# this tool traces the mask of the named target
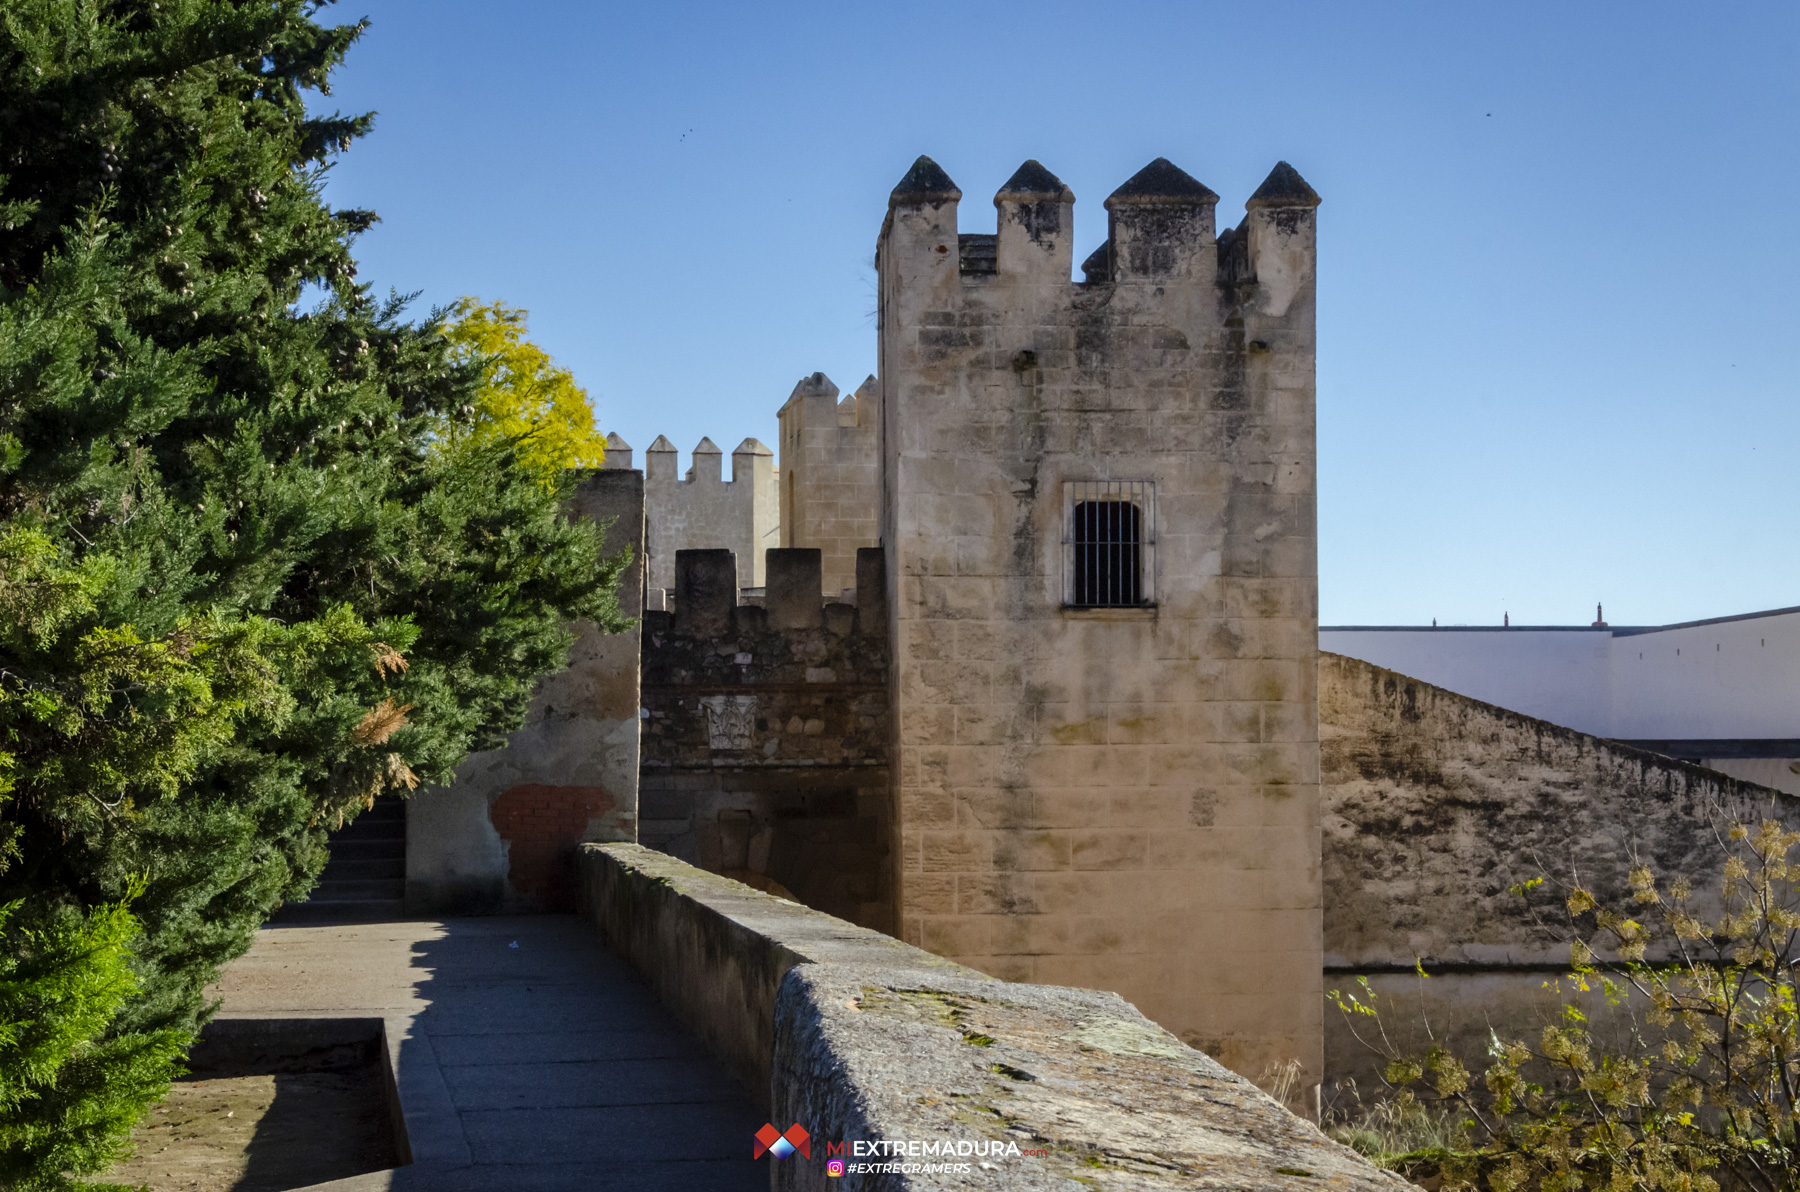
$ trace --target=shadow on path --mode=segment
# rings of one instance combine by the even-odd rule
[[[588,926],[574,915],[444,920],[441,936],[413,943],[414,992],[426,1004],[399,1047],[399,1076],[403,1085],[421,1064],[438,1070],[471,1165],[449,1170],[420,1163],[392,1172],[393,1189],[562,1189],[684,1189],[696,1192],[768,1188],[768,1165],[750,1159],[753,1132],[762,1124],[746,1092],[660,1005],[636,973],[597,942]]]

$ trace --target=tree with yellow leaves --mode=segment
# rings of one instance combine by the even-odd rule
[[[597,429],[586,391],[577,384],[571,372],[527,338],[528,311],[499,302],[486,303],[469,296],[456,302],[444,333],[452,346],[452,356],[481,370],[472,426],[459,427],[462,438],[452,436],[451,442],[511,440],[520,462],[532,470],[552,474],[567,469],[600,467],[604,456],[604,440]]]

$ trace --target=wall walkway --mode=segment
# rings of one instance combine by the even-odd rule
[[[752,1135],[763,1122],[740,1085],[661,1007],[640,979],[572,915],[264,929],[250,953],[230,966],[214,993],[224,999],[223,1017],[254,1018],[366,1016],[385,1018],[389,1053],[414,1161],[410,1166],[315,1186],[316,1192],[487,1192],[544,1192],[589,1188],[731,1192],[768,1187],[768,1171],[749,1159]]]

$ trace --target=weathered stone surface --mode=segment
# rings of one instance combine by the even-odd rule
[[[639,748],[639,627],[635,621],[620,634],[603,634],[591,625],[578,623],[566,670],[541,680],[524,723],[501,748],[469,754],[449,786],[423,789],[407,800],[407,907],[412,914],[574,910],[574,847],[581,840],[636,840],[637,831]],[[586,475],[575,490],[571,505],[578,516],[610,524],[605,551],[631,550],[634,560],[620,580],[620,608],[628,616],[638,616],[642,594],[643,478],[635,471],[611,468]]]
[[[1074,227],[1067,189],[1041,180],[998,196],[993,268],[979,267],[945,182],[907,184],[932,200],[892,204],[878,243],[884,478],[882,537],[890,554],[895,816],[903,939],[1008,979],[1115,989],[1180,1038],[1255,1079],[1299,1060],[1302,1105],[1320,1078],[1322,1014],[1316,707],[1315,226],[1311,208],[1257,208],[1245,220],[1243,271],[1221,286],[1211,190],[1160,158],[1108,199],[1108,252],[1083,286],[1071,281]],[[1124,481],[1143,535],[1142,604],[1092,609],[1073,587],[1075,484]]]
[[[714,1052],[765,1108],[767,1104],[776,994],[787,970],[800,963],[855,963],[870,967],[944,971],[979,980],[982,975],[886,936],[776,897],[638,845],[586,845],[581,851],[582,912],[596,927],[604,941],[644,975],[663,1002]]]
[[[771,629],[772,616],[808,592],[817,611],[817,552],[783,552],[811,555],[810,578],[786,598],[771,589],[777,608],[736,607],[719,637],[679,633],[678,619],[657,612],[645,615],[640,841],[694,864],[877,930],[893,930],[892,846],[888,790],[888,707],[885,617],[868,632],[857,632],[858,609],[830,602],[810,628]],[[874,605],[881,608],[879,557],[864,569],[874,582]]]
[[[772,1121],[802,1123],[814,1136],[812,1161],[786,1160],[775,1170],[775,1189],[877,1188],[1106,1189],[1403,1189],[1409,1185],[1331,1141],[1245,1080],[1154,1024],[1116,994],[1080,989],[975,981],[938,973],[900,972],[847,965],[804,965],[786,974],[776,1009]],[[986,1156],[900,1155],[894,1161],[919,1164],[968,1163],[969,1171],[826,1177],[826,1142],[858,1139],[1001,1144]],[[1022,1154],[993,1154],[1011,1142]]]
[[[782,547],[814,547],[822,550],[822,592],[836,598],[845,588],[856,587],[856,551],[878,543],[879,452],[878,448],[879,384],[873,375],[840,403],[837,386],[821,372],[802,379],[780,410],[780,534]]]
[[[1755,824],[1771,813],[1786,819],[1797,810],[1793,798],[1707,769],[1607,741],[1461,696],[1359,660],[1323,652],[1319,663],[1326,903],[1325,926],[1327,964],[1336,967],[1463,965],[1563,964],[1567,953],[1535,925],[1555,893],[1535,908],[1509,890],[1539,875],[1580,882],[1606,899],[1626,896],[1626,873],[1637,858],[1668,879],[1685,874],[1700,891],[1716,885],[1722,858],[1713,830],[1734,818]]]
[[[646,976],[658,996],[761,1100],[781,1129],[800,1122],[815,1138],[811,1160],[791,1156],[773,1168],[775,1187],[906,1188],[925,1187],[1069,1188],[1404,1188],[1212,1060],[1179,1042],[1113,993],[1004,983],[902,943],[633,845],[593,845],[581,850],[585,913],[607,943]],[[1014,1141],[1045,1156],[1008,1158],[964,1174],[849,1176],[826,1183],[827,1142],[859,1139]]]
[[[1665,880],[1689,878],[1703,907],[1718,885],[1723,859],[1715,834],[1733,820],[1754,824],[1771,815],[1793,824],[1800,810],[1792,796],[1486,704],[1357,659],[1322,652],[1319,669],[1327,987],[1353,989],[1361,976],[1386,1004],[1383,1026],[1395,1044],[1421,1052],[1436,1040],[1478,1066],[1491,1032],[1536,1041],[1567,993],[1568,946],[1546,927],[1567,923],[1556,883],[1578,881],[1607,904],[1629,908],[1627,873],[1640,860]],[[1333,1009],[1326,1017],[1326,1068],[1333,1083],[1355,1080],[1364,1091],[1376,1087],[1380,1062],[1350,1034],[1351,1023]],[[1525,899],[1511,888],[1542,875],[1554,879]],[[1432,977],[1421,980],[1414,970],[1420,962]]]

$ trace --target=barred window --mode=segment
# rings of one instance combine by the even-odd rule
[[[1119,608],[1148,606],[1153,603],[1155,524],[1154,481],[1069,481],[1064,483],[1064,602],[1073,608]]]

